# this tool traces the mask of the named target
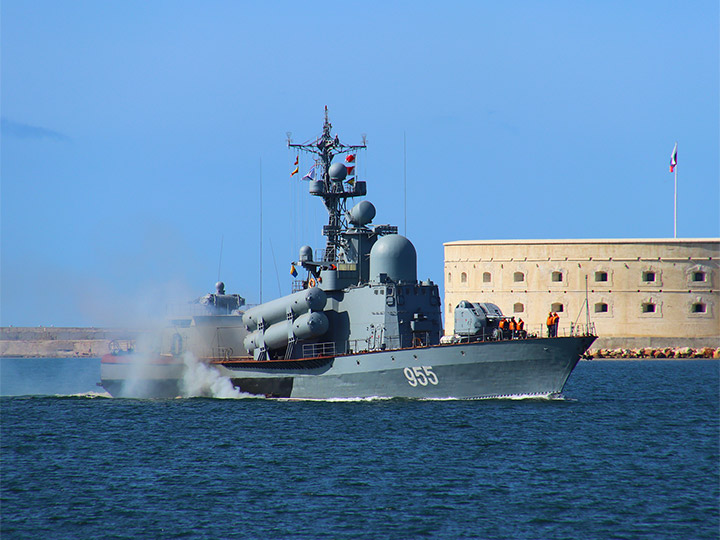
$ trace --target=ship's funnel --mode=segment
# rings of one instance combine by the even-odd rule
[[[370,280],[374,282],[380,282],[386,279],[394,282],[417,283],[417,258],[416,251],[412,243],[406,237],[396,234],[391,234],[377,239],[370,252]]]

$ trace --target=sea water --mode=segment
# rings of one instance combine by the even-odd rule
[[[1,476],[0,527],[1,538],[246,538],[305,539],[618,538],[698,539],[719,537],[719,361],[582,361],[572,375],[561,399],[457,401],[384,400],[345,402],[300,402],[258,399],[195,399],[139,400],[98,397],[99,359],[52,360],[2,359],[0,363]]]

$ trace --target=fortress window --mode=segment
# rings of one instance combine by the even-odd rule
[[[462,272],[461,275],[461,283],[467,283],[467,274],[464,272]]]
[[[553,303],[551,306],[551,311],[558,313],[560,313],[564,311],[564,307],[562,303]]]
[[[706,313],[706,306],[703,302],[700,302],[692,304],[691,308],[691,312],[694,313]]]
[[[450,273],[447,274],[447,279],[448,283],[451,283],[452,281],[452,274]]]
[[[484,283],[488,283],[491,282],[491,273],[489,272],[484,272],[483,275],[483,281]]]
[[[692,282],[703,282],[706,280],[706,276],[705,272],[699,271],[697,272],[693,272]]]
[[[642,273],[642,281],[647,282],[655,282],[656,276],[655,277],[655,272],[651,271],[646,271]]]
[[[647,303],[643,303],[642,306],[642,312],[645,313],[655,313],[656,311],[656,305],[653,303],[649,302]]]
[[[516,313],[520,313],[524,312],[524,306],[523,304],[518,302],[519,303],[515,303],[513,307],[513,311]]]
[[[513,277],[515,282],[521,282],[525,281],[525,276],[523,272],[515,272]]]
[[[602,303],[596,303],[595,306],[595,313],[607,313],[608,311],[608,303],[604,303],[600,302]]]
[[[563,276],[562,272],[557,271],[553,271],[555,272],[552,272],[552,281],[555,282],[562,282],[563,278]]]
[[[608,273],[604,271],[597,271],[599,272],[595,272],[595,281],[598,282],[607,282],[608,280]]]

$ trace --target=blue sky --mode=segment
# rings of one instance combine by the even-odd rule
[[[443,282],[443,242],[468,239],[673,237],[673,175],[667,170],[673,144],[679,141],[679,237],[720,237],[718,3],[714,1],[394,2],[328,2],[146,1],[100,2],[3,0],[1,7],[1,178],[0,325],[138,325],[162,312],[168,301],[183,301],[212,291],[218,276],[251,303],[260,301],[260,188],[262,184],[262,293],[264,301],[290,292],[289,266],[302,243],[322,248],[323,206],[304,192],[306,185],[288,176],[295,157],[286,147],[286,131],[299,143],[320,134],[324,105],[341,140],[356,145],[366,133],[369,149],[360,156],[359,170],[378,212],[374,223],[398,224],[417,247],[419,278]],[[405,138],[407,166],[407,213],[403,188]]]

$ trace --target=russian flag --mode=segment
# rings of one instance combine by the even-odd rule
[[[676,167],[677,163],[677,147],[678,145],[676,141],[674,148],[672,155],[671,154],[670,166],[669,168],[670,172],[674,172],[674,168]]]

